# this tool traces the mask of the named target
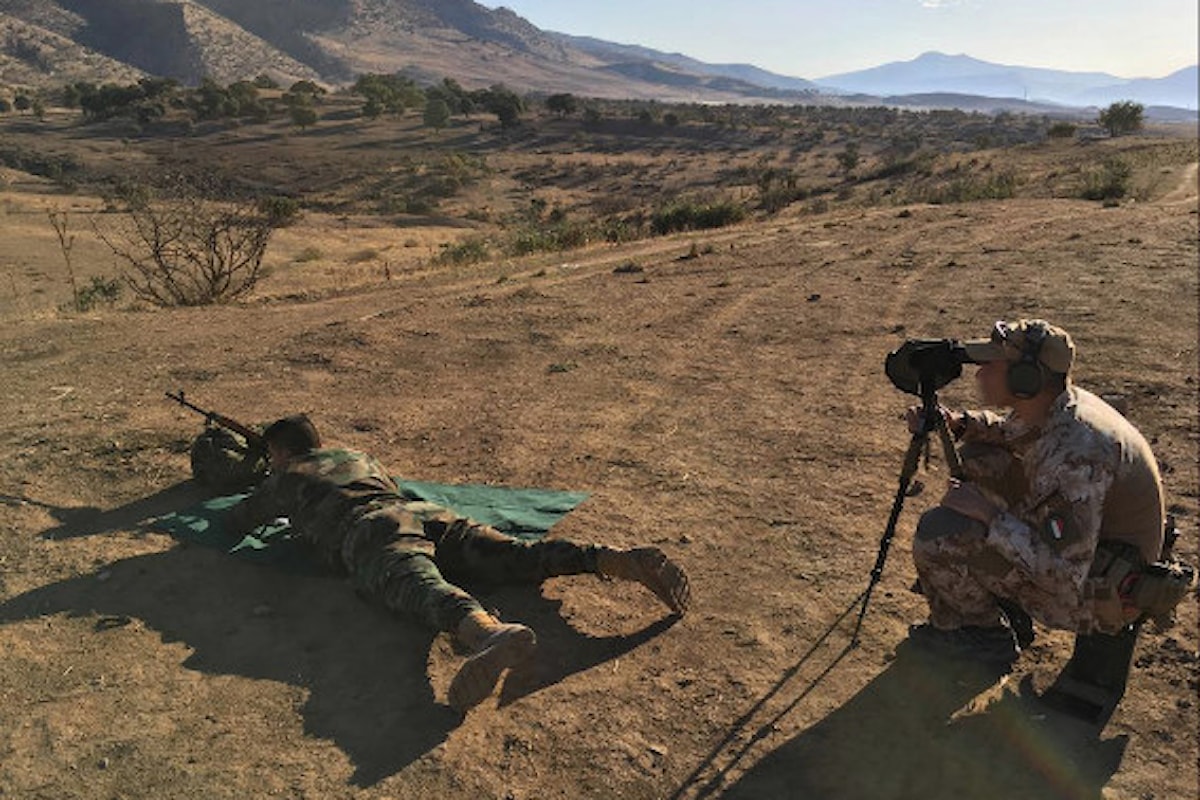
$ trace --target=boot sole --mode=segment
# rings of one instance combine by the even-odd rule
[[[536,637],[533,631],[527,628],[518,628],[501,635],[495,642],[469,658],[458,671],[448,690],[448,703],[457,711],[465,713],[487,699],[493,692],[503,672],[529,659],[536,651]]]

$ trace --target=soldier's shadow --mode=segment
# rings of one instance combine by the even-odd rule
[[[180,641],[193,650],[182,665],[206,674],[231,675],[282,682],[308,690],[302,712],[306,734],[333,741],[354,763],[353,785],[370,786],[398,771],[444,741],[463,718],[437,698],[426,674],[434,635],[356,597],[346,581],[335,576],[292,573],[243,561],[215,549],[182,543],[166,551],[124,559],[87,574],[35,589],[0,604],[0,624],[58,613],[94,619],[95,635],[137,619],[168,642]],[[535,587],[502,587],[480,597],[486,604],[499,604],[507,615],[533,625],[540,636],[537,667],[514,671],[501,690],[502,705],[634,648],[672,624],[673,618],[662,620],[628,636],[590,637],[573,630],[557,612],[559,603],[544,598]],[[143,530],[147,501],[137,501],[127,508],[71,516],[53,531],[53,538],[63,539],[121,529]],[[156,514],[180,506],[157,495],[150,504]],[[171,491],[170,500],[191,499],[189,492]]]
[[[831,800],[903,800],[918,797],[928,800],[998,800],[1018,797],[1033,800],[1101,800],[1103,788],[1119,766],[1128,740],[1124,735],[1101,741],[1095,728],[1046,710],[1025,691],[993,686],[985,703],[976,696],[991,684],[993,677],[932,659],[905,644],[887,669],[842,707],[762,759],[721,796],[728,798],[827,798]]]

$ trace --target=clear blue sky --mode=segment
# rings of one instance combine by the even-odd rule
[[[506,6],[541,28],[685,54],[714,63],[751,63],[776,72],[809,79],[910,59],[928,50],[967,55],[998,63],[1079,71],[1101,71],[1124,77],[1160,77],[1198,62],[1198,0],[827,0],[503,0],[486,0],[486,7]]]

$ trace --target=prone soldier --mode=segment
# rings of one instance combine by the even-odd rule
[[[503,672],[534,655],[535,633],[525,625],[503,623],[487,612],[473,596],[446,578],[537,583],[552,576],[590,573],[636,581],[648,588],[676,615],[686,612],[690,588],[685,573],[656,547],[625,550],[555,539],[530,542],[513,538],[431,503],[407,501],[379,461],[364,453],[340,448],[322,448],[318,432],[306,415],[297,415],[275,421],[261,434],[269,455],[270,474],[252,494],[228,511],[227,525],[232,531],[245,532],[277,517],[287,517],[299,538],[309,543],[327,564],[348,574],[356,590],[398,614],[437,630],[449,632],[471,653],[452,680],[448,694],[450,705],[464,713],[491,695]]]

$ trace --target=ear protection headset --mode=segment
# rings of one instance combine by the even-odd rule
[[[1027,325],[1024,332],[1024,339],[1020,358],[1009,366],[1006,374],[1009,391],[1015,396],[1022,399],[1029,399],[1037,395],[1043,388],[1047,370],[1040,360],[1040,352],[1049,333],[1044,324],[1035,321]]]

